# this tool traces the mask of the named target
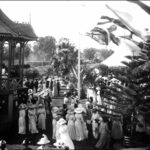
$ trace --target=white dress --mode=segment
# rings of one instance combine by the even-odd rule
[[[74,150],[75,148],[73,142],[70,137],[68,132],[68,128],[67,125],[61,125],[58,130],[58,132],[60,139],[59,140],[63,143],[64,143],[65,146],[69,147],[70,150]]]
[[[19,120],[18,122],[19,132],[17,133],[22,134],[26,134],[26,128],[25,115],[26,114],[25,109],[21,109],[19,112]]]
[[[98,129],[99,131],[99,127],[98,122],[100,119],[100,115],[97,113],[93,113],[91,118],[92,122],[92,128],[93,136],[96,140],[98,138],[99,134]]]
[[[36,127],[37,116],[36,115],[36,110],[34,109],[30,109],[28,110],[29,124],[29,131],[33,134],[38,133],[38,131]]]
[[[80,114],[76,113],[75,116],[76,120],[75,121],[75,125],[76,137],[76,141],[81,141],[85,139],[84,134],[85,132],[83,130],[84,126],[83,128],[84,122],[82,114]]]
[[[98,105],[102,105],[102,102],[100,94],[100,90],[98,90],[97,93],[97,103]]]
[[[40,108],[39,107],[37,111],[38,115],[38,128],[44,130],[46,130],[46,111],[44,107]]]
[[[56,81],[54,81],[53,86],[52,96],[55,97],[53,96],[57,96],[58,93]]]
[[[57,120],[56,122],[57,113],[53,112],[52,113],[53,118],[52,122],[53,130],[53,134],[52,138],[55,139],[56,139],[56,128]]]
[[[66,118],[68,121],[67,125],[68,127],[68,132],[72,140],[75,140],[76,138],[75,125],[75,115],[73,114],[68,114],[67,113]]]

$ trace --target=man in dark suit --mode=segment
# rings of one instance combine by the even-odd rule
[[[58,79],[57,81],[57,85],[58,97],[60,93],[60,83]]]

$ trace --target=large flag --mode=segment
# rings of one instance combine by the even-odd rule
[[[150,7],[142,2],[138,0],[134,1],[136,0],[132,1],[134,0],[126,0],[128,1],[136,4],[140,7],[147,13],[150,15]]]

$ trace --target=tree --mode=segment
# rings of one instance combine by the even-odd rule
[[[40,74],[39,73],[37,69],[33,68],[29,68],[30,69],[26,69],[24,72],[24,76],[30,79],[34,79],[39,77]]]
[[[83,53],[83,57],[88,60],[93,60],[95,56],[97,49],[93,48],[86,48],[88,49],[84,49]]]
[[[24,48],[24,57],[27,58],[28,58],[31,52],[32,52],[31,49],[31,45],[30,44],[26,44]],[[15,59],[19,59],[20,47],[21,46],[17,46],[15,50]]]
[[[69,41],[69,39],[65,38],[61,38],[59,42],[57,52],[54,58],[53,59],[53,67],[55,72],[63,77],[69,75],[71,73],[75,74],[76,77],[76,73],[75,69],[76,71],[77,59],[77,51],[73,45]]]
[[[27,58],[28,58],[31,52],[31,46],[32,45],[28,44],[26,46],[25,44],[24,53],[24,57]]]
[[[37,42],[37,44],[36,42],[33,48],[34,49],[34,53],[38,58],[39,59],[43,61],[45,60],[46,61],[50,61],[53,57],[55,53],[56,49],[56,39],[54,37],[50,36],[45,36],[47,37],[40,37]]]

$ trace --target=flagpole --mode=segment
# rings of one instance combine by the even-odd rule
[[[80,64],[81,66],[80,61],[80,36],[81,34],[79,32],[79,42],[78,55],[78,95],[79,101],[81,96],[80,91],[81,87],[79,86],[81,85],[80,82]]]

